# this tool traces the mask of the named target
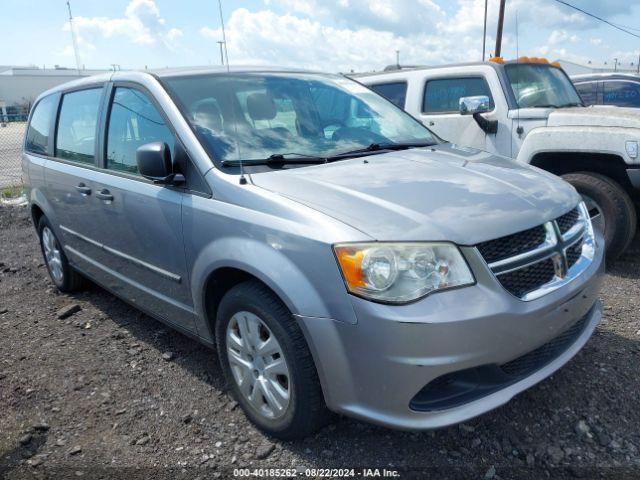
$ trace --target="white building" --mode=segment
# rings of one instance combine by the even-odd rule
[[[559,59],[558,61],[569,76],[593,73],[608,73],[612,72],[629,73],[638,73],[638,65],[634,64],[626,64],[616,63],[615,60],[608,62],[588,62],[586,65],[580,64],[566,60]]]
[[[50,88],[75,79],[104,72],[104,70],[79,70],[59,67],[51,69],[40,68],[35,66],[22,67],[16,66],[0,66],[0,104],[11,110],[17,110],[16,113],[27,110],[40,93]]]

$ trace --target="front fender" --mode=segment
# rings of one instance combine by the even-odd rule
[[[520,149],[517,160],[529,164],[537,154],[555,152],[598,153],[618,156],[628,163],[633,163],[626,153],[625,141],[636,139],[640,140],[640,133],[635,129],[618,127],[561,126],[557,127],[541,127],[535,128],[528,133]]]
[[[244,237],[224,237],[213,241],[201,250],[193,264],[191,276],[191,289],[193,293],[195,309],[198,317],[198,330],[203,334],[207,332],[212,335],[207,320],[205,291],[208,278],[216,271],[222,268],[234,268],[245,272],[260,280],[276,293],[293,315],[302,315],[320,318],[339,318],[350,323],[355,323],[355,316],[339,274],[336,279],[340,284],[333,290],[343,297],[342,303],[330,295],[322,295],[317,286],[312,283],[309,278],[282,250],[283,246],[276,241],[266,242]],[[309,272],[315,271],[314,262],[325,261],[309,252]]]

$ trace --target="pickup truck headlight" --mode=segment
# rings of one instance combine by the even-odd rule
[[[347,288],[351,293],[369,299],[386,303],[407,303],[423,297],[431,292],[474,284],[475,280],[465,260],[457,247],[448,243],[355,243],[334,245],[334,250]]]

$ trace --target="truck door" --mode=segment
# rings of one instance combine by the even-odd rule
[[[489,115],[496,109],[491,92],[485,78],[479,74],[472,76],[456,76],[433,78],[427,79],[424,86],[422,105],[419,117],[425,125],[443,139],[465,146],[486,150],[486,134],[478,125],[472,116],[459,114],[459,102],[462,97],[485,95],[490,98],[490,112],[484,115]]]

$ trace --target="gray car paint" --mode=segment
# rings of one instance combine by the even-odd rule
[[[116,294],[145,311],[208,344],[213,344],[212,319],[207,317],[205,290],[210,277],[228,267],[242,270],[263,281],[283,300],[303,329],[318,368],[327,404],[330,409],[386,425],[402,428],[429,428],[464,420],[495,407],[556,370],[573,356],[588,338],[601,317],[596,300],[602,273],[602,238],[590,268],[566,286],[532,302],[522,302],[503,290],[474,247],[462,248],[478,282],[473,286],[434,294],[406,306],[389,306],[367,301],[348,295],[331,248],[334,243],[381,240],[448,240],[465,246],[535,226],[565,213],[580,200],[571,186],[544,172],[477,151],[448,145],[377,155],[330,164],[248,175],[246,184],[214,167],[183,116],[155,76],[138,72],[119,72],[96,79],[80,80],[44,93],[49,94],[97,82],[130,81],[146,89],[159,105],[211,191],[211,196],[154,185],[144,179],[116,176],[97,166],[61,162],[48,155],[23,154],[29,202],[47,214],[73,265]],[[431,414],[412,412],[407,405],[412,395],[429,380],[454,369],[496,361],[506,361],[536,348],[589,311],[589,327],[569,350],[551,364],[517,384],[458,409]],[[83,196],[74,188],[80,180],[94,190],[107,187],[114,193],[113,203]]]

